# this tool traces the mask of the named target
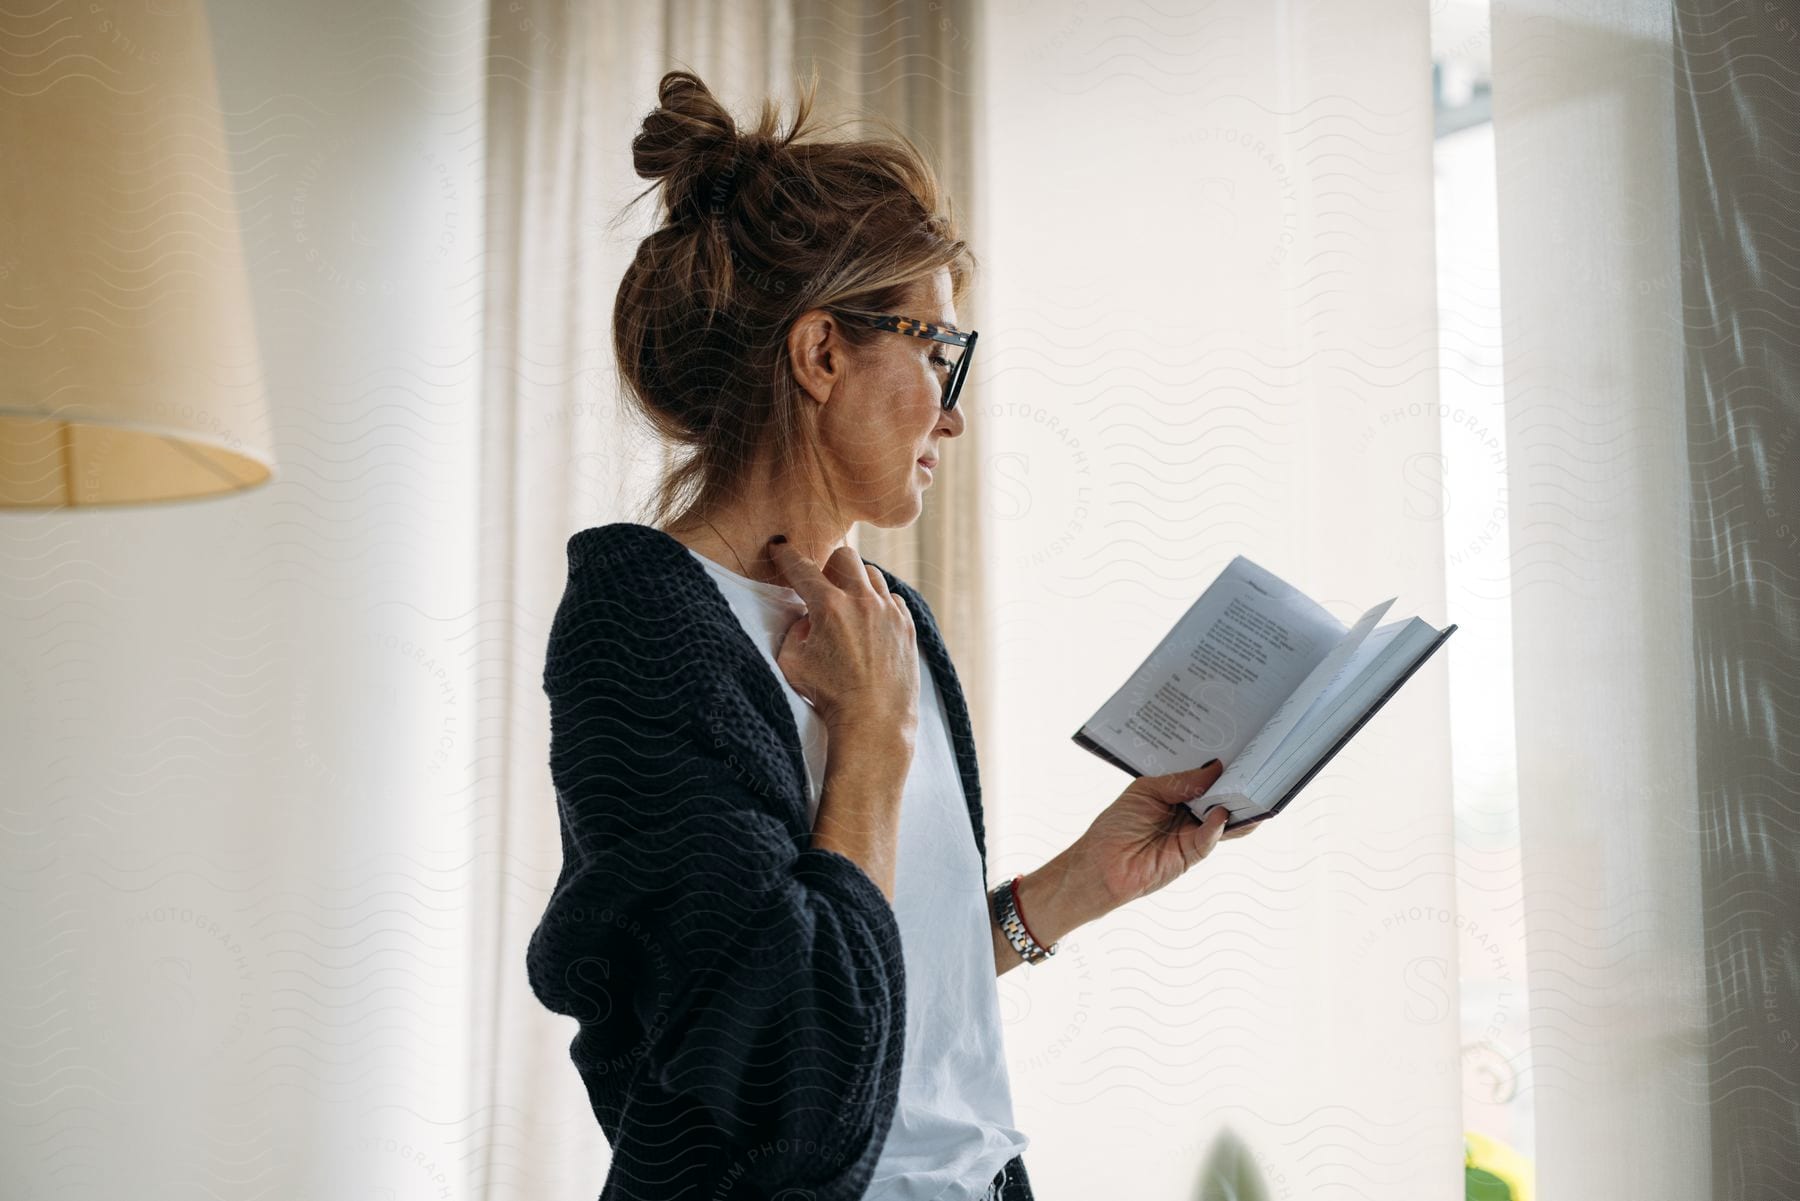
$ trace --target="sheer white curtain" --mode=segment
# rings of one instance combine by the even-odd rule
[[[1424,6],[1216,4],[1197,9],[1068,2],[995,9],[985,42],[990,287],[969,418],[991,426],[988,494],[995,521],[996,755],[985,764],[999,824],[994,875],[1030,869],[1068,843],[1127,780],[1068,740],[1233,555],[1243,553],[1303,587],[1346,620],[1385,597],[1439,625],[1446,620],[1441,512],[1418,498],[1438,462],[1429,15]],[[1000,981],[1019,1122],[1034,1138],[1026,1157],[1044,1196],[1460,1196],[1458,963],[1445,659],[1429,664],[1288,813],[1157,894],[1072,935],[1051,966],[1011,972]]]
[[[1705,1195],[1707,1133],[1695,765],[1693,648],[1682,380],[1683,351],[1669,4],[1497,4],[1494,10],[1495,134],[1510,490],[1511,559],[1495,563],[1494,583],[1511,597],[1531,1060],[1521,1082],[1533,1094],[1541,1194],[1685,1198]]]

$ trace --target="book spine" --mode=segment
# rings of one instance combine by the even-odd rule
[[[1120,757],[1109,751],[1086,734],[1085,726],[1071,737],[1075,743],[1109,763],[1125,771],[1135,778],[1144,774]]]

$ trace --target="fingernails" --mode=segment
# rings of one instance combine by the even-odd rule
[[[787,542],[787,536],[784,534],[777,534],[769,539],[769,544],[780,544]]]
[[[1219,758],[1214,758],[1201,765],[1201,770],[1204,770],[1220,763]]]

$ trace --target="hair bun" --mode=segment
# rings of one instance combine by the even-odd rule
[[[731,187],[731,169],[741,147],[736,121],[700,79],[690,71],[669,71],[660,81],[658,95],[660,107],[647,114],[631,146],[635,171],[645,179],[662,181],[667,209],[672,213],[688,208],[704,213],[712,202],[713,194]]]
[[[766,451],[776,470],[829,490],[830,481],[820,476],[818,405],[798,380],[788,339],[800,315],[841,305],[885,312],[913,312],[917,288],[947,268],[953,301],[962,305],[977,260],[957,232],[935,171],[922,149],[889,118],[869,117],[887,136],[829,137],[856,121],[854,112],[823,125],[814,122],[820,71],[817,62],[800,89],[792,122],[784,124],[781,99],[765,94],[759,111],[739,124],[692,72],[674,71],[660,77],[658,101],[633,140],[635,169],[650,182],[620,215],[657,192],[665,221],[642,237],[612,300],[612,347],[625,409],[672,452],[644,523],[674,529],[732,503],[755,486],[752,473]],[[845,346],[884,347],[890,338],[867,324],[838,323]]]

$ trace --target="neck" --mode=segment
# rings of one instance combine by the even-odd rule
[[[821,568],[835,549],[848,544],[848,528],[817,512],[819,505],[793,502],[778,496],[768,496],[766,500],[718,507],[663,530],[685,546],[733,572],[761,582],[792,587],[769,555],[768,538],[785,533],[789,545]]]

